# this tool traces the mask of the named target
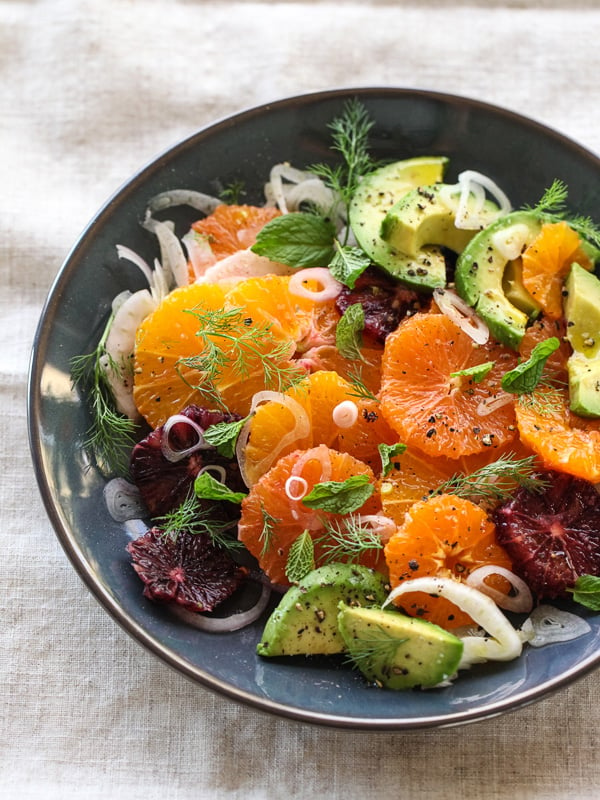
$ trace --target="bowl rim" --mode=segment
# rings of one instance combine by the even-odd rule
[[[39,424],[43,392],[40,379],[51,334],[54,315],[61,302],[62,291],[78,264],[77,258],[117,203],[121,204],[152,173],[160,170],[166,160],[200,143],[204,137],[217,135],[220,129],[239,124],[270,111],[313,104],[325,100],[378,97],[385,100],[420,98],[482,111],[510,120],[558,143],[562,147],[600,166],[600,159],[594,152],[548,125],[499,105],[461,95],[427,89],[387,86],[347,86],[298,94],[250,106],[212,121],[164,149],[140,167],[113,192],[83,228],[52,281],[42,308],[31,348],[27,386],[27,420],[29,447],[38,488],[49,520],[69,561],[94,598],[122,629],[135,641],[188,680],[261,712],[309,724],[349,730],[382,731],[452,727],[485,720],[523,708],[582,678],[600,666],[600,650],[558,676],[507,700],[487,702],[472,710],[410,718],[369,718],[310,711],[260,697],[203,672],[169,649],[129,616],[97,580],[79,544],[75,533],[61,514],[44,468]]]

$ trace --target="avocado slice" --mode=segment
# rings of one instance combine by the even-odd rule
[[[457,228],[455,222],[460,200],[460,189],[455,185],[436,183],[438,184],[420,186],[404,195],[388,212],[382,221],[381,236],[393,248],[415,258],[425,246],[436,245],[446,247],[458,253],[462,251],[477,231]],[[499,207],[487,199],[480,213],[484,227],[497,219],[499,214]],[[472,207],[476,199],[471,195],[468,202]]]
[[[369,568],[359,565],[336,563],[320,567],[312,571],[296,585],[288,590],[268,620],[257,648],[258,656],[280,656],[331,654],[345,651],[345,645],[337,626],[338,604],[342,601],[349,606],[368,605],[382,605],[388,593],[388,589],[384,576]]]
[[[407,616],[399,612],[370,608],[349,607],[341,602],[338,617],[339,628],[351,659],[366,678],[385,688],[399,690],[420,686],[424,687],[435,686],[445,681],[456,672],[463,652],[463,643],[459,638],[436,625],[419,618]]]
[[[518,308],[507,296],[504,286],[504,275],[509,261],[514,261],[541,231],[541,224],[534,211],[517,211],[504,216],[476,234],[458,257],[455,274],[455,285],[458,293],[479,315],[487,324],[493,337],[512,348],[517,350],[528,324],[537,315],[535,299],[525,305],[523,298],[528,294],[522,285],[519,290],[522,299]],[[521,310],[527,306],[527,311]]]
[[[570,408],[576,414],[586,417],[600,417],[600,280],[593,274],[577,264],[573,264],[565,284],[567,294],[564,307],[567,324],[567,339],[574,350],[567,363],[569,380]]]
[[[388,211],[405,194],[420,185],[429,185],[441,180],[449,160],[442,156],[427,156],[401,160],[382,167],[365,176],[354,193],[349,210],[349,223],[359,245],[374,263],[391,276],[418,290],[431,290],[446,285],[446,263],[441,249],[436,247],[426,248],[415,257],[408,257],[391,246],[380,235],[381,224]]]

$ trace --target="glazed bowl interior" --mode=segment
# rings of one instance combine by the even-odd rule
[[[298,167],[335,160],[328,125],[349,98],[359,98],[374,121],[370,148],[376,159],[391,160],[421,155],[449,156],[448,181],[466,169],[478,170],[495,179],[517,207],[535,202],[556,177],[569,187],[569,205],[578,213],[598,219],[599,159],[561,135],[521,116],[469,99],[423,91],[378,89],[337,90],[287,99],[240,113],[202,130],[167,151],[124,184],[91,221],[68,256],[51,289],[37,331],[30,370],[29,419],[31,450],[41,493],[56,533],[75,569],[100,603],[132,637],[187,678],[261,710],[311,723],[370,730],[455,725],[496,715],[537,700],[596,667],[600,660],[600,617],[577,610],[591,625],[591,633],[567,644],[525,649],[523,656],[513,662],[480,665],[445,689],[391,693],[371,688],[339,659],[259,659],[254,653],[266,616],[248,628],[229,634],[208,634],[184,625],[161,607],[145,599],[124,547],[132,536],[129,524],[116,522],[109,516],[103,498],[104,477],[89,462],[82,445],[89,423],[89,413],[70,383],[70,359],[94,349],[114,296],[123,290],[143,288],[145,282],[135,267],[117,258],[116,244],[127,245],[151,262],[158,256],[155,240],[140,224],[149,198],[160,192],[182,187],[214,194],[238,181],[245,187],[244,203],[263,203],[263,186],[273,165],[286,160]],[[176,218],[182,234],[194,217],[183,211]]]

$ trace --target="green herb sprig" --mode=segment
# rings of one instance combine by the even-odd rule
[[[199,382],[193,387],[221,408],[226,408],[217,386],[218,381],[224,370],[229,369],[244,381],[252,372],[260,371],[266,388],[282,392],[304,379],[306,373],[289,361],[291,347],[289,341],[279,341],[273,336],[270,323],[255,325],[243,308],[215,309],[197,307],[186,311],[197,318],[199,324],[197,335],[200,352],[196,355],[180,359],[178,363],[179,375],[182,367],[199,371]]]
[[[109,474],[125,475],[128,473],[130,452],[135,442],[136,423],[116,410],[116,404],[109,378],[108,369],[118,375],[121,370],[120,365],[116,364],[106,351],[106,342],[115,314],[111,314],[96,348],[90,353],[77,356],[71,360],[71,377],[73,386],[79,388],[89,399],[89,408],[92,418],[83,447],[92,454],[101,470]]]
[[[355,563],[365,552],[380,551],[385,547],[380,536],[370,527],[362,522],[361,517],[350,515],[340,520],[330,520],[325,523],[325,534],[317,540],[322,550],[324,563],[328,563],[340,561]]]
[[[600,247],[600,228],[589,216],[577,215],[569,215],[567,208],[568,189],[566,184],[559,179],[555,179],[551,186],[547,188],[537,204],[532,207],[525,205],[525,210],[531,210],[541,222],[551,223],[564,221],[583,238],[587,240],[597,247]]]
[[[480,468],[469,474],[457,473],[434,489],[433,495],[446,494],[453,494],[465,498],[478,499],[484,502],[494,503],[505,499],[519,486],[531,492],[538,492],[543,491],[547,484],[544,480],[535,474],[537,469],[535,456],[529,456],[518,459],[514,453],[509,453],[493,462]]]
[[[165,515],[155,518],[154,522],[162,529],[164,535],[175,538],[183,531],[196,535],[204,534],[209,536],[212,542],[217,546],[230,551],[235,551],[243,549],[243,543],[225,533],[235,527],[235,523],[221,519],[215,513],[219,507],[211,505],[207,506],[192,492],[177,508]]]

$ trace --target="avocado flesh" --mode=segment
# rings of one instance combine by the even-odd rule
[[[524,287],[522,279],[522,260],[518,258],[507,263],[502,281],[502,288],[507,299],[510,303],[527,315],[528,319],[534,319],[538,317],[542,309],[542,307]]]
[[[504,216],[474,236],[457,259],[455,282],[457,292],[468,305],[472,306],[487,325],[493,337],[502,343],[514,349],[518,348],[529,321],[535,317],[535,301],[531,297],[532,310],[527,313],[516,306],[507,297],[503,284],[505,271],[510,260],[514,260],[515,253],[509,253],[513,233],[521,251],[531,243],[541,231],[541,224],[534,213],[529,211],[517,211]],[[527,291],[521,286],[521,292]]]
[[[338,625],[350,656],[358,668],[368,680],[388,689],[401,690],[420,686],[424,687],[435,686],[448,680],[457,670],[463,651],[463,642],[457,637],[434,624],[419,618],[410,617],[395,611],[390,611],[373,608],[359,608],[349,607],[341,603],[338,617]]]
[[[427,246],[438,245],[460,253],[474,236],[477,230],[456,228],[455,221],[460,199],[460,189],[455,185],[438,183],[434,185],[420,186],[408,193],[395,204],[386,215],[381,225],[381,236],[393,248],[415,258]],[[482,226],[486,226],[498,218],[499,208],[487,200],[480,212]],[[472,194],[467,204],[473,207],[475,200]]]
[[[420,185],[429,185],[441,180],[448,163],[448,158],[433,156],[408,159],[384,166],[364,177],[354,194],[349,209],[349,223],[358,243],[373,262],[392,277],[417,290],[431,290],[446,285],[446,263],[441,249],[436,247],[426,248],[415,258],[411,258],[391,247],[380,235],[381,224],[389,209],[404,195]]]
[[[567,294],[565,302],[565,315],[567,322],[567,339],[574,350],[567,363],[569,382],[570,408],[577,415],[595,418],[600,417],[600,281],[596,276],[577,264],[573,264],[566,281],[565,287]]]
[[[257,654],[265,657],[304,655],[323,655],[339,653],[346,649],[338,628],[337,619],[339,602],[343,602],[349,606],[362,605],[381,605],[385,600],[388,590],[385,579],[381,574],[361,565],[333,564],[315,569],[296,585],[288,590],[268,620],[257,648]]]

